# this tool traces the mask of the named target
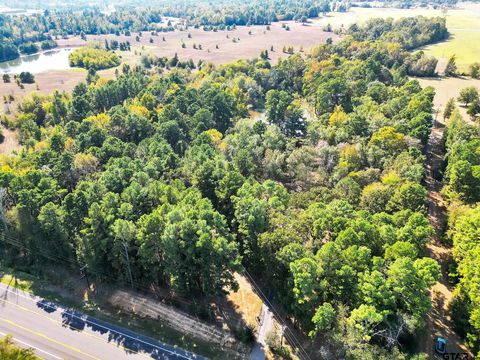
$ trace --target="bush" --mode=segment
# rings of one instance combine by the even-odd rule
[[[31,360],[35,360],[39,359],[34,353],[32,349],[24,349],[17,347],[12,339],[12,337],[8,335],[0,340],[0,359],[16,359]]]
[[[48,50],[57,47],[57,43],[53,40],[49,39],[51,40],[44,40],[41,44],[41,49],[44,50]]]
[[[35,82],[35,79],[33,74],[29,72],[21,72],[19,75],[20,82],[23,83],[28,83],[30,84]]]
[[[254,343],[256,338],[255,336],[254,329],[250,326],[248,325],[243,328],[234,332],[234,335],[237,340],[246,344],[249,345]]]
[[[470,76],[475,79],[480,79],[480,63],[475,63],[470,65],[469,70]]]
[[[22,44],[19,47],[20,52],[24,54],[33,54],[39,51],[39,47],[37,44],[30,42]]]
[[[266,343],[269,348],[273,354],[278,356],[283,359],[292,359],[289,349],[281,344],[278,333],[274,330],[272,330],[267,334]]]

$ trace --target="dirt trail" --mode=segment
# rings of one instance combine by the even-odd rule
[[[430,295],[432,302],[432,308],[427,317],[427,330],[420,340],[420,351],[428,354],[429,359],[441,359],[442,357],[435,352],[434,347],[435,338],[442,335],[447,341],[447,352],[468,352],[461,339],[454,331],[453,323],[448,310],[448,306],[453,296],[453,287],[448,280],[448,264],[451,257],[451,248],[445,245],[441,241],[441,237],[445,229],[446,223],[446,208],[440,193],[441,187],[441,182],[435,180],[435,176],[441,168],[444,157],[443,141],[444,123],[439,113],[432,129],[427,148],[427,152],[426,169],[427,173],[426,180],[426,185],[428,192],[428,216],[431,223],[435,230],[435,233],[427,247],[428,256],[438,261],[441,266],[442,274],[441,278],[430,291]]]

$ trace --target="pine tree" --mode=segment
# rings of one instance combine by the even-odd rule
[[[480,63],[472,63],[469,68],[470,76],[475,79],[480,79]]]
[[[443,115],[444,120],[448,119],[452,115],[453,111],[455,108],[455,99],[453,98],[451,98],[447,101]]]
[[[444,72],[445,76],[448,76],[453,77],[457,76],[457,72],[456,57],[455,55],[452,55],[449,59]]]

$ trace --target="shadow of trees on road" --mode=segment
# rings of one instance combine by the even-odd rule
[[[202,359],[204,358],[169,345],[159,343],[157,340],[149,338],[145,336],[139,335],[126,329],[108,323],[73,310],[63,310],[62,315],[62,322],[63,326],[67,327],[74,331],[82,331],[88,328],[92,331],[103,335],[107,334],[106,341],[113,342],[118,346],[122,346],[127,353],[144,353],[149,355],[154,359]]]

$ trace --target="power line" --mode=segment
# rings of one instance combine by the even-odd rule
[[[139,289],[155,296],[159,296],[153,289],[145,285],[132,281],[131,283],[125,280],[114,277],[114,275],[105,273],[98,270],[93,270],[87,269],[90,273],[100,277],[114,281],[126,287],[130,287],[132,283],[135,288]],[[80,265],[76,261],[59,256],[48,254],[37,248],[34,253],[55,262],[60,262],[77,267]],[[198,303],[194,300],[189,299],[175,294],[171,296],[160,296],[160,297],[168,302],[179,302],[184,304],[184,306],[192,306],[197,307]],[[4,230],[3,235],[4,242],[31,253],[33,250],[24,245],[18,238],[8,234]],[[189,316],[193,317],[199,321],[201,321],[198,315],[188,312]]]
[[[39,249],[35,249],[36,254],[49,259],[53,261],[60,261],[69,265],[78,266],[78,262],[74,261],[75,260],[65,258],[57,255],[48,254],[43,252]],[[19,239],[5,233],[4,234],[4,240],[10,244],[17,247],[21,248],[31,253],[33,250],[23,244]],[[122,283],[126,285],[127,281],[116,278],[113,278],[112,275],[98,270],[93,270],[89,269],[89,272],[95,275],[116,281]],[[151,289],[142,284],[134,283],[137,288],[148,290],[151,291]]]
[[[308,353],[303,347],[292,331],[283,319],[279,312],[268,299],[247,269],[242,265],[243,270],[255,287],[260,293],[265,302],[272,310],[280,323],[284,326],[287,331],[284,334],[288,341],[307,359],[311,359]],[[151,288],[133,281],[133,279],[129,282],[112,276],[112,274],[109,274],[96,270],[87,269],[92,274],[109,279],[127,286],[132,285],[136,288],[143,290],[156,296],[158,296]],[[36,248],[35,253],[39,255],[55,262],[59,261],[70,265],[79,266],[78,262],[72,259],[65,258],[57,255],[48,254]],[[24,245],[18,238],[8,234],[5,230],[3,233],[3,240],[7,243],[28,252],[32,252],[32,249]],[[197,306],[197,302],[175,295],[171,300],[183,302],[185,304]],[[199,320],[198,316],[193,316]]]
[[[288,326],[286,324],[282,317],[273,305],[268,299],[254,279],[248,271],[242,266],[244,270],[249,278],[254,284],[257,289],[261,294],[267,304],[273,311],[283,326],[289,331],[291,335],[289,336],[293,339],[289,339],[289,342],[295,347],[296,347],[305,355],[307,359],[311,359],[309,355],[303,347],[300,342],[295,336]],[[285,333],[285,338],[290,338],[289,337],[288,333]]]
[[[286,323],[283,318],[276,309],[273,305],[268,299],[254,279],[252,275],[248,272],[246,268],[242,265],[243,269],[249,278],[253,283],[255,287],[261,294],[268,306],[271,308],[281,324],[289,331],[293,340],[288,340],[292,345],[300,350],[307,359],[311,359],[309,355],[303,347],[300,342],[295,336]],[[284,337],[288,338],[289,337],[286,332]]]

